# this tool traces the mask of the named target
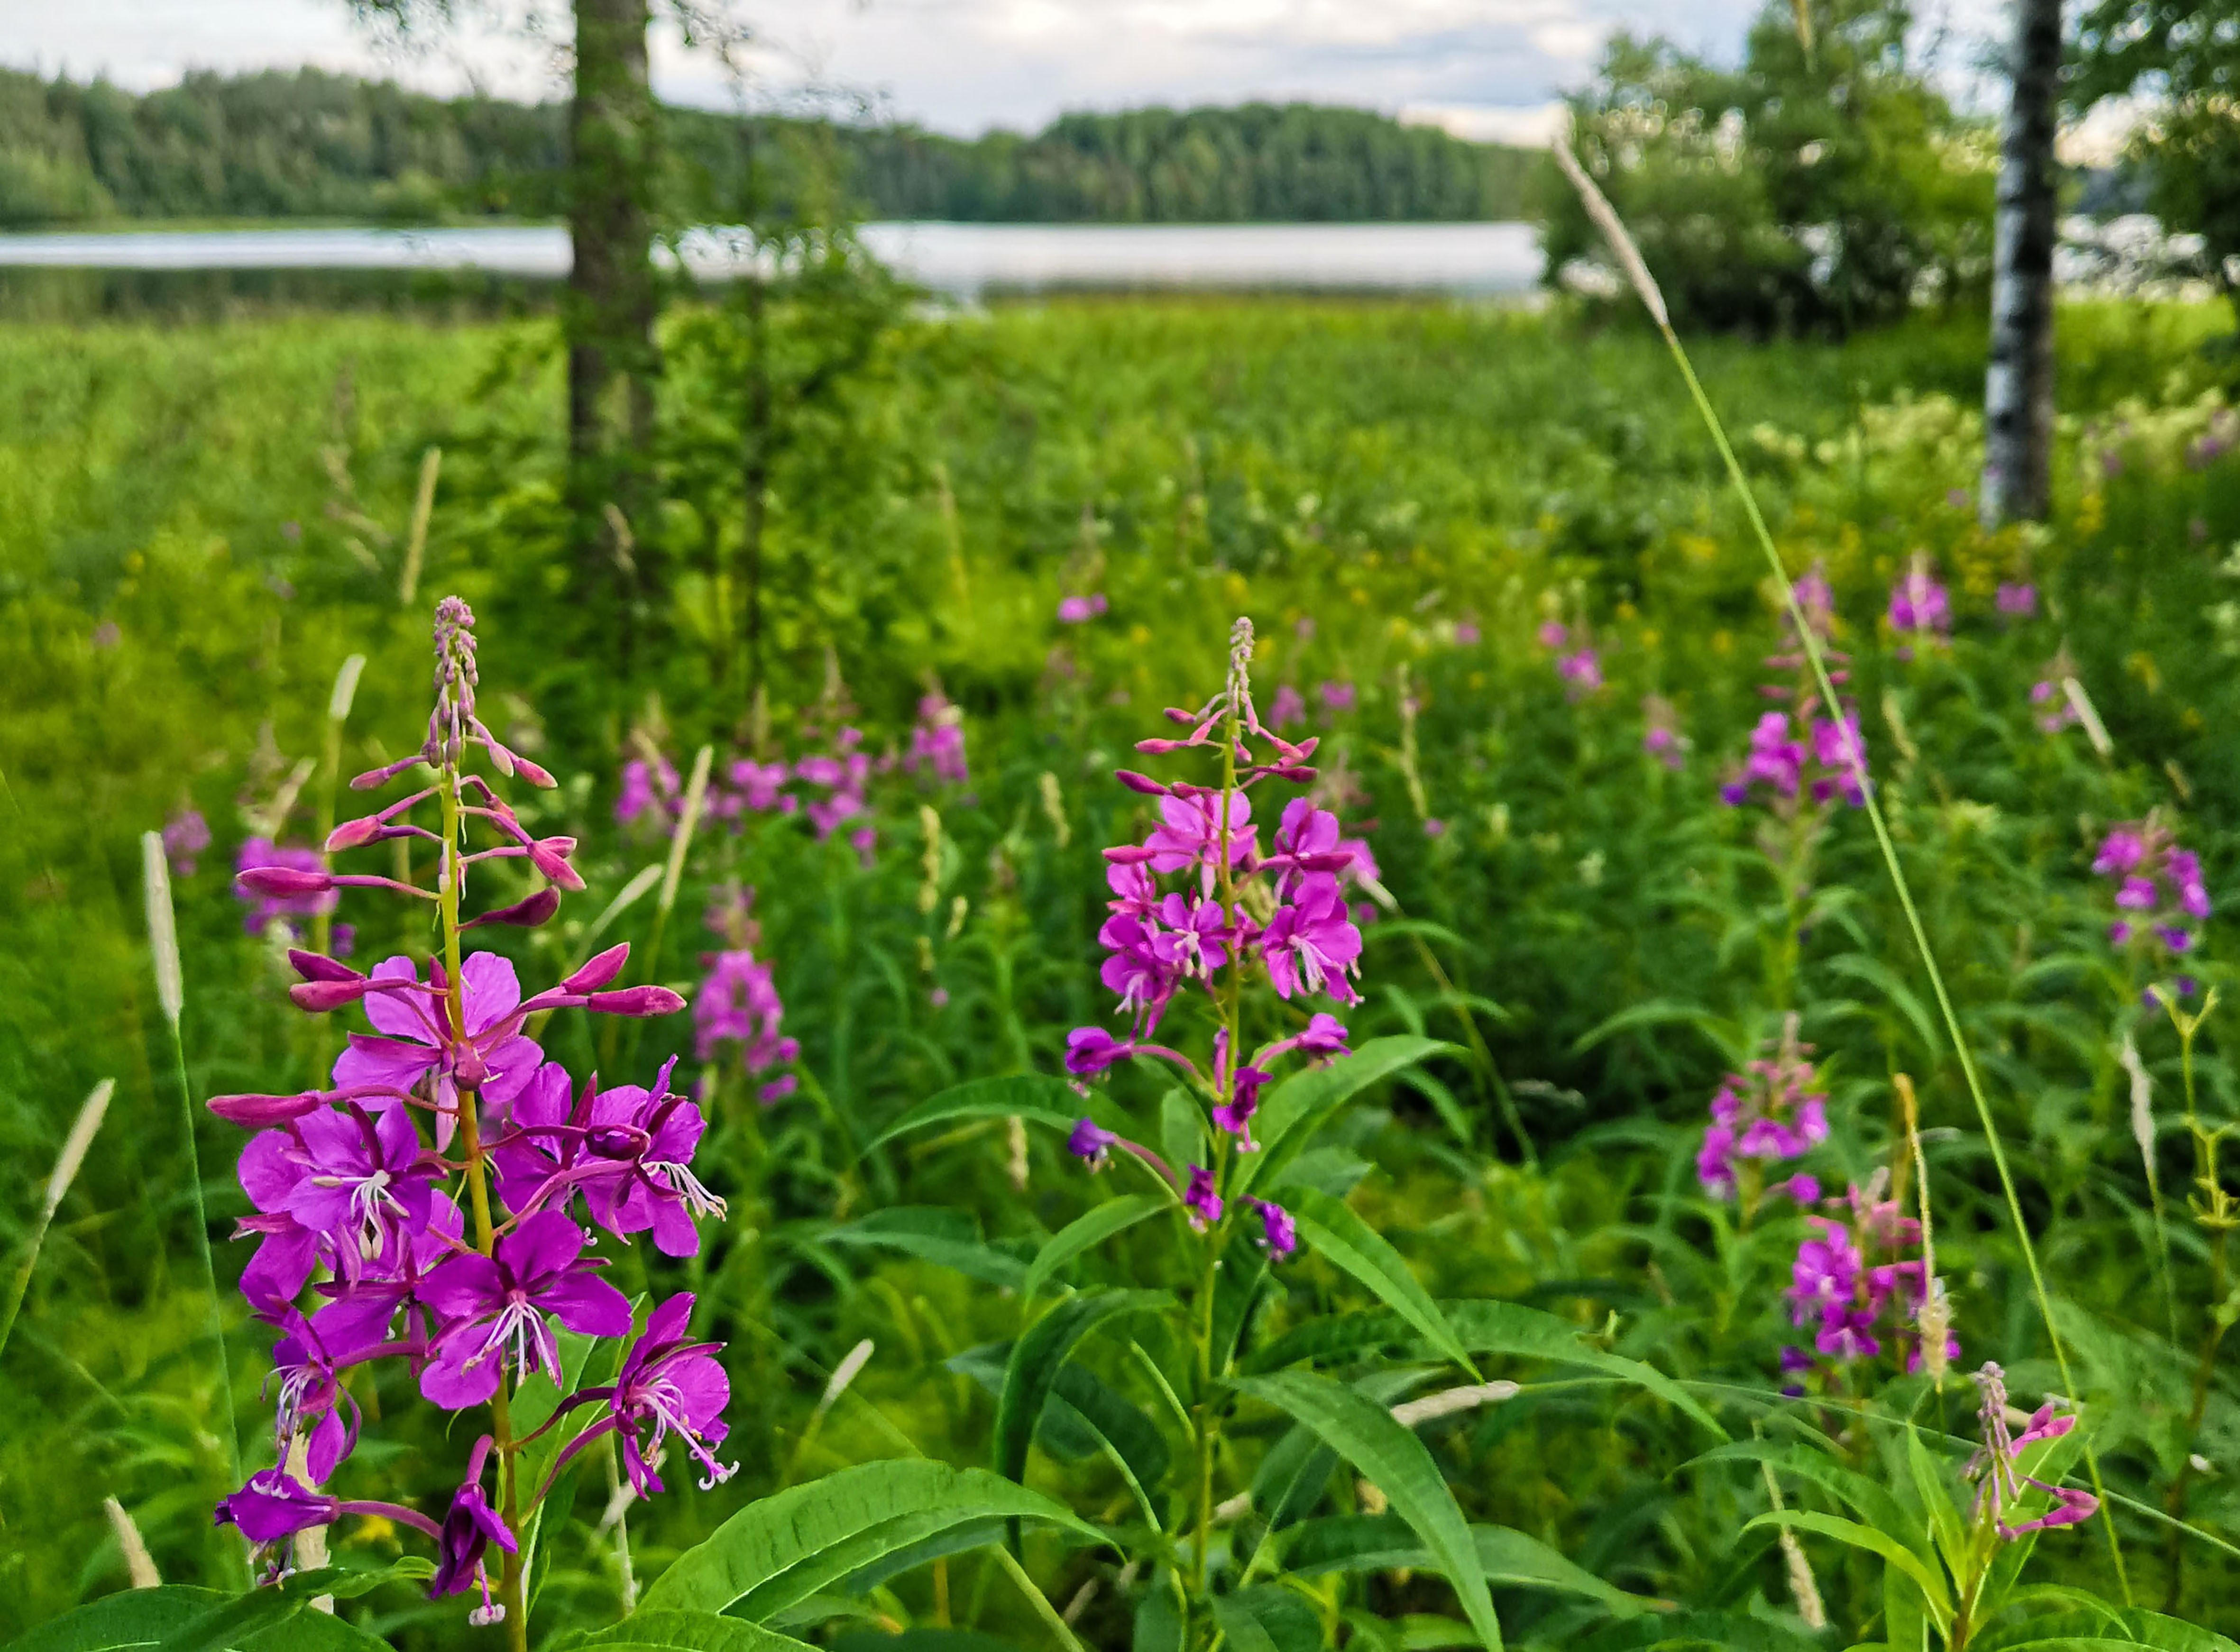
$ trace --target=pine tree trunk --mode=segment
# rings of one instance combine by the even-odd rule
[[[659,130],[648,71],[648,0],[574,0],[577,65],[570,120],[570,224],[573,261],[563,312],[568,345],[570,456],[568,493],[581,596],[618,623],[625,644],[649,591],[643,550],[651,502],[650,455],[654,380],[659,366],[653,330],[657,308],[649,199]]]
[[[2013,98],[2003,126],[1996,215],[1990,345],[1985,395],[1986,451],[1979,511],[1987,527],[2016,518],[2041,519],[2048,510],[2054,409],[2052,266],[2056,236],[2056,107],[2063,56],[2061,0],[2013,0],[2015,29],[2010,49]]]

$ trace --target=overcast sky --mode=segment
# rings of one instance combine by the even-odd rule
[[[1616,27],[1659,30],[1714,56],[1732,57],[1754,0],[730,0],[736,17],[766,31],[757,69],[768,88],[817,79],[875,99],[884,114],[967,135],[996,125],[1033,130],[1061,110],[1290,97],[1358,104],[1440,122],[1471,136],[1530,140],[1543,136],[1550,102],[1585,77],[1605,37]],[[187,69],[316,65],[394,77],[432,90],[455,90],[472,78],[506,96],[549,96],[558,86],[550,57],[512,29],[471,29],[423,52],[400,57],[354,26],[343,0],[0,0],[0,62],[85,78],[99,72],[137,90],[173,83]],[[664,97],[721,106],[727,87],[719,67],[668,37],[657,42],[656,79]],[[1978,16],[1997,0],[1926,0],[1924,13],[1954,6]]]

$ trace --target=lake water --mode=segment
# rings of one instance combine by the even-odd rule
[[[1213,225],[996,224],[921,222],[867,223],[862,239],[881,260],[926,287],[964,299],[991,292],[1081,289],[1275,289],[1523,296],[1536,288],[1542,266],[1536,227],[1523,223]],[[347,228],[193,232],[62,233],[0,236],[0,267],[144,271],[309,270],[430,272],[464,270],[547,280],[565,276],[570,262],[568,237],[557,225],[406,230]],[[695,275],[719,280],[742,268],[742,254],[720,230],[688,236],[683,260]]]

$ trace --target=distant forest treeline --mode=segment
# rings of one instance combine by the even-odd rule
[[[666,110],[668,207],[678,218],[737,219],[753,197],[761,211],[818,207],[871,216],[1030,222],[1471,220],[1523,216],[1539,157],[1529,151],[1474,143],[1361,110],[1304,104],[1066,115],[1034,137],[999,131],[966,141],[907,127],[854,125],[775,117],[750,120],[679,107]],[[194,73],[176,88],[143,95],[0,69],[0,226],[22,227],[123,217],[317,217],[424,222],[492,215],[543,217],[560,211],[565,108],[473,96],[448,100],[309,69],[234,77]]]

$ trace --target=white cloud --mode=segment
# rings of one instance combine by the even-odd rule
[[[1435,126],[1453,136],[1471,141],[1538,148],[1549,143],[1568,127],[1569,108],[1559,100],[1528,106],[1443,105],[1410,104],[1399,110],[1399,118],[1403,124]]]
[[[1663,30],[1693,48],[1731,57],[1757,0],[732,0],[737,16],[768,28],[754,59],[769,90],[813,82],[875,97],[886,114],[962,133],[998,124],[1033,130],[1065,110],[1294,98],[1400,109],[1536,110],[1583,80],[1612,29]],[[83,77],[101,70],[136,90],[170,83],[190,68],[243,69],[303,63],[394,77],[432,90],[456,91],[472,80],[507,96],[551,96],[561,88],[549,47],[513,30],[486,27],[403,58],[383,51],[351,24],[345,0],[89,0],[39,7],[14,0],[0,60]],[[722,67],[657,36],[653,66],[663,95],[721,107],[732,100]],[[564,0],[498,0],[516,13],[534,3],[558,14]],[[1951,9],[1981,6],[1987,0],[1943,0]]]

